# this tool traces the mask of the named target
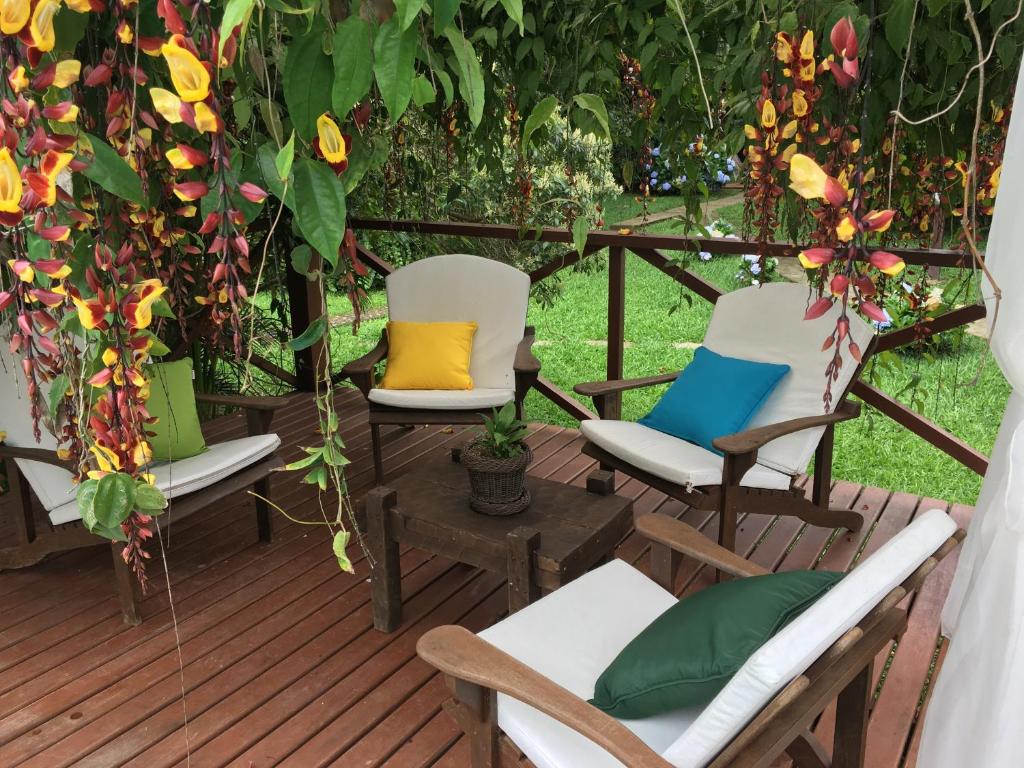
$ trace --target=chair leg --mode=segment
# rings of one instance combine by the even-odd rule
[[[470,726],[466,731],[470,745],[470,764],[472,768],[496,768],[500,767],[499,730],[497,725],[496,696],[495,691],[457,679],[454,684],[456,699],[463,708]]]
[[[797,735],[793,742],[786,748],[786,752],[793,761],[796,768],[830,768],[832,761],[822,745],[810,732],[805,731],[801,734]]]
[[[270,505],[262,499],[270,499],[271,489],[270,477],[255,482],[253,488],[257,496],[254,497],[259,537],[260,542],[270,543],[272,539],[273,524]]]
[[[837,703],[835,733],[832,768],[864,768],[865,764],[869,711],[873,690],[873,663],[868,663],[839,695]]]
[[[121,555],[125,545],[119,542],[113,542],[111,546],[115,578],[119,598],[125,623],[131,625],[138,625],[142,622],[138,604],[139,585],[136,578]]]
[[[375,485],[380,486],[384,484],[384,475],[382,451],[380,425],[371,423],[370,427],[375,480]]]

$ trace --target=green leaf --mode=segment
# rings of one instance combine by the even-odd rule
[[[574,100],[578,106],[592,114],[596,119],[602,130],[604,137],[610,141],[611,137],[609,125],[608,113],[602,98],[595,94],[585,93],[575,95]]]
[[[590,223],[585,216],[579,216],[574,221],[572,227],[572,234],[574,247],[580,256],[582,256],[586,245],[587,237],[590,227]]]
[[[373,79],[373,66],[371,52],[371,29],[369,23],[357,15],[353,15],[336,27],[333,45],[334,81],[331,93],[331,102],[336,115],[343,117],[369,93]]]
[[[424,0],[394,0],[395,12],[395,16],[398,17],[400,28],[403,32],[409,29],[417,17],[424,4]]]
[[[282,200],[290,210],[295,211],[295,204],[294,183],[290,184],[286,188],[284,183],[278,175],[277,158],[279,151],[273,141],[268,141],[258,148],[256,158],[262,182],[265,187],[280,200]]]
[[[168,508],[168,501],[164,494],[157,488],[144,481],[137,481],[135,488],[135,506],[141,511],[152,516]]]
[[[277,171],[278,178],[283,182],[289,180],[294,159],[294,141],[295,135],[293,131],[289,138],[288,142],[280,149],[275,157],[275,167]]]
[[[548,122],[554,114],[558,104],[557,99],[553,96],[548,96],[537,103],[524,124],[522,132],[521,143],[522,150],[525,155],[533,135],[537,129]]]
[[[509,17],[518,25],[521,37],[524,31],[523,12],[523,5],[522,0],[501,0],[501,3]]]
[[[451,78],[445,70],[440,68],[435,68],[433,71],[436,79],[440,82],[445,95],[445,105],[449,106],[453,103],[454,95],[454,88]]]
[[[434,33],[437,36],[441,35],[448,26],[452,23],[458,12],[461,0],[433,0],[433,11]]]
[[[241,44],[245,37],[246,28],[256,0],[227,0],[221,22],[219,34],[218,57],[218,64],[223,54],[224,48],[234,29],[238,26],[242,26],[239,37],[239,49],[241,49]]]
[[[436,92],[429,79],[422,75],[418,75],[413,82],[412,98],[417,107],[421,107],[436,100]]]
[[[323,461],[323,456],[324,448],[308,448],[302,448],[308,455],[296,461],[289,463],[285,466],[285,470],[292,471],[308,468],[318,463]]]
[[[339,566],[341,570],[347,573],[354,573],[354,568],[346,552],[350,537],[350,531],[340,530],[335,534],[332,544],[332,550],[338,561]]]
[[[330,58],[322,50],[322,33],[316,29],[305,36],[294,40],[288,48],[283,77],[284,99],[295,129],[300,137],[309,142],[316,134],[316,119],[331,108],[331,93],[334,75],[334,69]]]
[[[327,320],[326,316],[322,315],[314,320],[300,336],[286,342],[286,346],[294,351],[300,351],[308,348],[322,338],[327,329]]]
[[[374,72],[379,90],[388,112],[392,124],[396,123],[408,107],[412,94],[412,83],[414,72],[415,56],[418,43],[417,31],[414,27],[401,32],[397,16],[393,16],[390,20],[380,27],[374,45]]]
[[[130,475],[120,472],[113,472],[105,475],[99,479],[92,500],[92,511],[97,523],[106,528],[113,528],[123,522],[133,510],[135,501],[135,481]]]
[[[451,44],[459,67],[459,92],[466,103],[471,123],[475,129],[480,123],[483,115],[484,95],[483,75],[480,62],[472,45],[456,27],[450,25],[445,31],[445,35]]]
[[[305,244],[300,244],[293,249],[290,256],[291,267],[298,273],[307,277],[310,277],[310,265],[313,254],[311,248]]]
[[[50,385],[48,396],[48,408],[50,420],[53,420],[56,416],[58,408],[69,385],[69,377],[65,374],[61,373],[54,377]]]
[[[337,264],[339,251],[344,237],[346,218],[346,203],[344,187],[334,172],[327,165],[306,158],[297,163],[294,169],[295,213],[300,231],[309,244],[334,268]]]
[[[142,206],[147,204],[143,191],[141,179],[122,157],[105,141],[90,134],[84,134],[91,145],[94,155],[93,160],[83,172],[85,176],[113,195]]]
[[[914,16],[916,0],[894,0],[886,16],[885,23],[885,36],[893,50],[900,54],[906,47],[911,26]]]

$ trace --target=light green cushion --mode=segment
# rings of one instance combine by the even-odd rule
[[[179,460],[197,455],[207,449],[199,421],[193,385],[193,360],[187,359],[155,364],[148,367],[147,374],[151,381],[150,396],[146,403],[146,408],[150,415],[158,419],[157,423],[147,425],[147,431],[152,433],[149,438],[154,460],[159,461]]]
[[[794,571],[739,579],[714,585],[682,600],[662,614],[625,647],[598,679],[591,703],[617,718],[628,719],[644,718],[681,708],[703,705],[711,700],[755,651],[832,587],[844,574],[821,571]]]

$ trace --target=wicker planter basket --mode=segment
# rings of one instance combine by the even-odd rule
[[[534,456],[529,448],[517,456],[505,459],[492,457],[479,441],[472,441],[461,450],[460,463],[467,469],[470,482],[470,507],[479,513],[491,515],[511,515],[525,510],[530,504],[530,494],[525,485],[525,473]]]

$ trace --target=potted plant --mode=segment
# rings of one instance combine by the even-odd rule
[[[514,403],[509,401],[500,411],[494,410],[493,417],[484,419],[484,433],[462,449],[459,460],[468,471],[470,482],[470,506],[479,513],[493,515],[510,515],[523,511],[530,504],[530,494],[525,485],[525,472],[532,460],[532,451],[523,441],[528,431],[527,425],[517,418]]]

